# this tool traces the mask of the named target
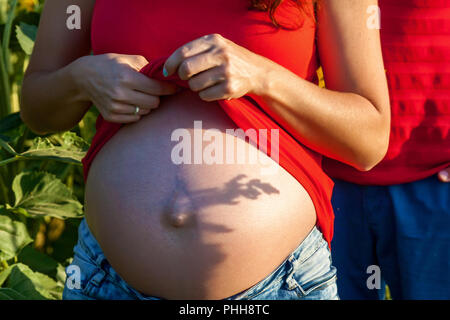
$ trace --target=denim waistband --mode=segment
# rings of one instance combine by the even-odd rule
[[[267,276],[265,278],[254,285],[236,294],[224,299],[225,300],[240,300],[242,297],[251,298],[253,294],[258,292],[267,285],[271,283],[278,278],[282,281],[282,275],[286,274],[287,278],[286,281],[290,290],[291,289],[299,284],[292,278],[292,271],[296,266],[301,264],[313,255],[320,247],[328,247],[328,244],[319,229],[315,226],[313,228],[303,241],[284,259],[282,263]],[[287,260],[291,263],[286,264]]]
[[[93,235],[88,226],[85,218],[83,218],[79,226],[78,231],[78,244],[98,266],[101,266],[104,259],[106,259],[102,250],[99,244],[96,239]]]
[[[328,245],[319,229],[315,225],[313,228],[303,241],[285,258],[281,264],[262,280],[251,287],[224,299],[225,300],[238,300],[242,297],[251,295],[254,292],[258,291],[274,279],[280,276],[281,273],[286,272],[282,267],[286,265],[286,261],[300,264],[313,255],[320,247]],[[88,226],[85,218],[82,219],[78,231],[79,240],[77,244],[86,252],[89,257],[99,268],[103,268],[103,264],[106,258],[99,244],[91,232]],[[156,297],[147,296],[127,285],[126,283],[116,272],[109,270],[111,274],[123,288],[137,296],[137,298],[145,300],[152,299],[161,299]],[[288,285],[289,283],[289,279],[287,279]]]

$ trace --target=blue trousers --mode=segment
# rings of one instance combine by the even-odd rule
[[[314,227],[310,233],[288,257],[282,263],[263,279],[249,288],[224,299],[225,300],[338,300],[336,284],[336,268],[332,266],[331,255],[327,243],[318,229]],[[165,300],[161,297],[146,295],[138,291],[125,282],[108,262],[99,244],[91,232],[84,218],[78,229],[79,238],[74,250],[74,257],[71,263],[66,269],[66,283],[63,293],[63,299],[68,300]]]
[[[338,292],[341,299],[385,299],[385,283],[389,288],[393,299],[450,299],[450,183],[441,183],[435,175],[426,179],[410,183],[387,186],[363,186],[336,179],[332,201],[335,213],[335,230],[332,245],[332,254],[333,262],[337,269]],[[377,286],[374,278],[379,270],[381,285]]]

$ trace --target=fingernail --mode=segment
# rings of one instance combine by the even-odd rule
[[[444,171],[439,172],[439,174],[440,178],[444,181],[449,181],[449,176],[448,172],[444,170]]]
[[[163,70],[163,74],[166,78],[168,75],[168,73],[164,65]]]

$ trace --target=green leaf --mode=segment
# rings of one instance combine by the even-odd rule
[[[89,147],[89,144],[79,136],[72,132],[65,132],[61,137],[57,136],[48,138],[37,137],[33,139],[31,147],[27,151],[20,154],[21,157],[26,157],[36,159],[49,160],[53,160],[80,165],[82,159],[85,155]],[[59,138],[60,145],[56,145],[50,140],[51,138],[55,139]]]
[[[75,132],[67,131],[65,132],[64,132],[62,136],[63,140],[62,148],[69,150],[81,152],[86,153],[88,150],[90,146],[84,139],[78,136]]]
[[[10,56],[9,47],[11,34],[11,30],[13,23],[13,22],[15,15],[15,11],[18,1],[19,0],[12,0],[11,7],[10,5],[9,11],[6,22],[4,26],[2,41],[1,48],[2,46],[3,51],[2,53],[5,65],[7,67],[8,73],[12,72],[12,68],[10,59],[9,54]]]
[[[33,270],[45,274],[53,278],[57,275],[58,269],[58,262],[49,256],[37,250],[33,246],[29,245],[22,250],[18,256],[18,261],[24,264],[29,266]]]
[[[66,276],[65,267],[62,265],[58,263],[55,278],[58,282],[59,284],[60,282],[63,287],[64,285],[66,280]]]
[[[20,117],[20,112],[16,112],[11,114],[10,114],[0,120],[0,133],[4,133],[12,129],[14,129],[20,127],[23,123]]]
[[[19,293],[25,297],[25,299],[49,299],[53,300],[62,298],[63,285],[59,284],[51,278],[39,272],[34,272],[27,266],[21,263],[18,263],[11,266],[11,270],[8,278],[4,284],[4,287],[9,288]]]
[[[11,138],[2,134],[0,134],[0,139],[4,140],[6,142],[10,142],[11,140]]]
[[[0,300],[26,300],[26,297],[20,293],[13,289],[9,288],[0,288]]]
[[[0,273],[0,287],[3,286],[3,285],[9,276],[12,270],[12,266],[9,266],[9,267],[5,269],[1,272]]]
[[[13,155],[17,155],[17,152],[7,143],[9,142],[7,142],[0,137],[0,147],[1,147],[7,151],[9,153]]]
[[[21,47],[26,54],[31,55],[36,37],[37,32],[37,28],[36,26],[27,24],[21,21],[20,25],[16,25],[16,36]]]
[[[19,173],[14,179],[12,185],[12,189],[15,195],[15,204],[13,208],[20,208],[24,209],[32,216],[50,216],[64,219],[70,217],[82,217],[83,214],[82,205],[71,192],[71,190],[54,175],[46,172],[38,171],[31,172],[28,171]]]
[[[18,254],[24,247],[33,241],[28,232],[25,224],[21,222],[14,219],[12,215],[8,213],[6,209],[0,207],[0,260],[8,260],[12,258]]]
[[[5,24],[7,19],[7,14],[8,0],[0,0],[0,24]]]
[[[79,129],[80,131],[80,135],[83,139],[89,143],[91,143],[96,132],[96,122],[98,118],[99,112],[97,108],[93,105],[85,114],[83,118],[78,124]]]
[[[10,210],[9,211],[14,214],[21,215],[25,217],[31,217],[30,214],[24,209],[19,207],[17,208],[10,208]],[[7,205],[8,207],[8,204]]]

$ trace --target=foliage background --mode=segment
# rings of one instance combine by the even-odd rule
[[[44,0],[0,0],[0,299],[61,299],[65,278],[65,267],[70,263],[77,238],[77,228],[83,215],[84,187],[81,161],[95,132],[95,120],[98,114],[97,110],[93,107],[76,127],[69,131],[41,136],[35,135],[22,121],[19,114],[20,86],[33,46],[40,15]]]

